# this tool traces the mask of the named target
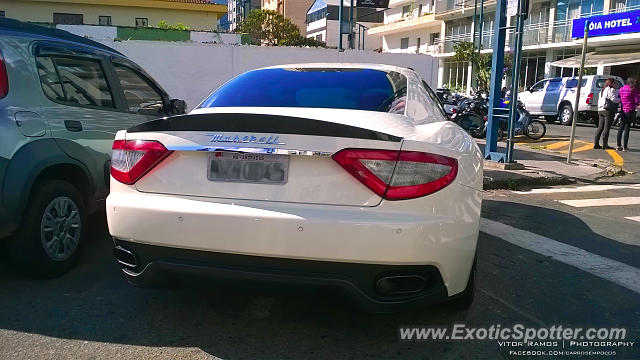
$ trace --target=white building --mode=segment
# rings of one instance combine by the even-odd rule
[[[228,12],[227,19],[229,27],[229,31],[233,32],[237,31],[237,28],[243,20],[244,20],[251,10],[257,9],[261,9],[261,0],[228,0]]]
[[[440,35],[442,31],[443,21],[435,19],[435,0],[391,0],[389,6],[390,8],[384,12],[384,24],[380,26],[374,27],[367,31],[370,36],[382,37],[383,49],[384,52],[405,53],[440,53]]]
[[[339,37],[339,23],[338,19],[339,11],[339,0],[316,0],[311,6],[307,12],[307,20],[306,37],[325,42],[328,47],[338,47]],[[384,13],[376,9],[362,8],[356,8],[353,15],[354,33],[354,48],[358,49],[373,50],[380,49],[382,45],[382,40],[380,37],[368,36],[365,30],[383,22]],[[343,22],[348,23],[349,18],[350,4],[350,0],[343,0]],[[348,48],[349,44],[349,39],[347,34],[343,34],[343,48]]]
[[[430,1],[391,0],[389,9],[385,11],[385,25],[369,30],[369,34],[380,34],[383,38],[383,51],[390,52],[428,53],[440,58],[438,85],[468,89],[471,85],[470,64],[452,61],[454,43],[464,41],[478,41],[480,26],[474,29],[474,1],[464,0],[436,0],[435,9]],[[582,40],[571,39],[572,23],[573,19],[616,12],[623,12],[640,9],[640,0],[531,0],[531,12],[525,24],[522,65],[520,69],[520,87],[527,87],[546,77],[571,76],[577,73],[575,66],[580,63],[575,56],[580,55]],[[588,73],[610,74],[623,77],[640,75],[640,33],[630,33],[589,38],[589,52],[596,53],[587,60]],[[481,39],[484,52],[492,52],[496,0],[485,0]],[[514,41],[513,30],[507,34],[507,52]],[[507,18],[507,27],[515,24],[515,18]]]

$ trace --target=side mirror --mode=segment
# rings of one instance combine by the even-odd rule
[[[177,115],[184,114],[186,109],[186,103],[184,100],[176,99],[171,99],[170,102],[169,109],[171,114],[173,115]]]

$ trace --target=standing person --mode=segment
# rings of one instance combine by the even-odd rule
[[[608,142],[610,128],[612,124],[614,116],[617,111],[619,103],[618,91],[613,86],[615,81],[612,77],[606,80],[606,82],[600,93],[598,100],[598,119],[599,117],[598,127],[596,131],[594,143],[594,149],[610,149]],[[601,135],[603,139],[603,146],[599,146]]]
[[[631,123],[632,123],[635,117],[635,110],[640,104],[640,90],[636,87],[637,81],[634,77],[629,77],[626,82],[626,85],[621,88],[619,92],[620,99],[622,106],[623,115],[620,124],[617,135],[617,150],[628,151],[628,142]],[[622,142],[623,138],[624,134],[624,142]]]

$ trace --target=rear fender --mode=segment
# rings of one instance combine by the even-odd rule
[[[84,164],[70,157],[64,153],[53,139],[40,139],[31,142],[20,148],[6,166],[1,191],[2,207],[7,215],[7,222],[13,229],[20,223],[36,179],[46,170],[58,165],[70,165],[81,169],[89,180],[86,189],[90,199],[95,195],[95,182]],[[90,203],[89,208],[94,204]]]

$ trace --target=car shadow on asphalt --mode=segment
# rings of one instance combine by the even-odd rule
[[[321,288],[304,288],[253,283],[232,283],[206,282],[195,288],[189,286],[177,289],[138,289],[126,283],[110,253],[112,245],[103,217],[93,217],[91,235],[78,266],[63,277],[47,280],[27,278],[4,264],[0,269],[0,329],[4,329],[56,338],[114,344],[153,347],[198,348],[210,355],[227,359],[254,358],[390,358],[423,357],[461,359],[489,358],[496,355],[497,345],[494,341],[450,342],[446,341],[404,342],[398,340],[398,326],[448,326],[453,323],[464,323],[470,326],[488,326],[492,324],[517,323],[540,326],[533,316],[527,315],[518,301],[530,302],[538,289],[523,287],[520,279],[496,278],[496,274],[502,269],[494,264],[496,254],[509,257],[508,262],[523,261],[542,266],[546,258],[481,234],[479,244],[478,280],[481,288],[471,309],[460,314],[440,305],[396,314],[379,315],[360,312],[333,291]],[[556,307],[545,310],[556,321],[566,315],[566,309]],[[566,218],[562,221],[587,231],[588,227],[577,219]],[[546,275],[546,285],[567,286],[562,278],[554,279]],[[544,271],[563,274],[577,272],[573,270],[559,271],[548,264]],[[545,301],[560,303],[567,300],[548,295]],[[522,295],[517,299],[502,293],[516,290]],[[576,291],[568,291],[565,297],[573,296]]]

